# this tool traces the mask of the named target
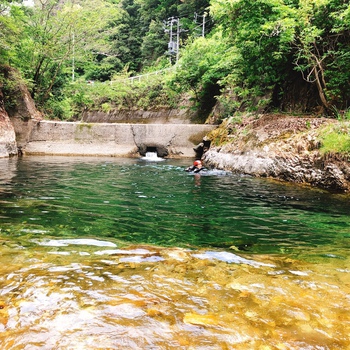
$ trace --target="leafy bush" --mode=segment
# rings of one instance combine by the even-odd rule
[[[53,119],[68,120],[72,118],[74,113],[73,112],[71,105],[71,101],[66,98],[62,100],[52,99],[48,100],[45,105],[44,108],[45,115],[51,119]]]
[[[186,47],[180,59],[176,70],[174,74],[169,80],[169,87],[178,94],[191,92],[193,96],[193,100],[200,114],[202,113],[205,119],[216,102],[216,96],[220,95],[220,90],[222,86],[222,80],[233,68],[233,60],[228,46],[226,40],[222,37],[221,32],[217,32],[212,38],[199,38],[194,40],[192,44]]]
[[[60,99],[52,95],[44,106],[46,115],[50,118],[56,118],[64,120],[73,118],[78,119],[84,110],[100,110],[107,113],[113,109],[134,109],[136,108],[145,110],[159,107],[172,108],[178,105],[179,95],[174,94],[165,83],[166,79],[165,75],[149,75],[151,76],[133,82],[126,76],[122,76],[116,77],[112,82],[88,82],[84,80],[77,81],[66,86],[62,92]],[[61,107],[58,105],[62,103]]]

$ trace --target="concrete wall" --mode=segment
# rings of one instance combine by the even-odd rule
[[[34,125],[28,137],[24,150],[24,154],[67,155],[108,156],[123,156],[125,157],[140,156],[139,151],[147,149],[149,147],[155,148],[160,151],[165,149],[170,157],[192,157],[196,154],[193,149],[200,142],[207,133],[216,127],[212,125],[184,124],[122,124],[94,123],[80,123],[45,121],[41,121]]]
[[[89,123],[129,123],[152,124],[189,124],[193,123],[190,108],[178,109],[167,109],[154,110],[112,110],[108,112],[98,111],[89,111],[83,112],[81,121]]]

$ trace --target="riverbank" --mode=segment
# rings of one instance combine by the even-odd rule
[[[240,118],[232,118],[223,123],[218,129],[212,132],[210,136],[215,144],[204,156],[204,161],[208,166],[258,177],[268,177],[300,184],[306,184],[332,191],[348,192],[350,188],[350,168],[349,157],[345,152],[341,154],[336,152],[325,152],[322,148],[325,142],[325,137],[333,133],[349,138],[348,128],[350,123],[327,118],[305,117],[296,117],[279,114],[270,114],[258,116],[244,116]]]
[[[80,123],[53,121],[45,121],[37,110],[27,90],[22,87],[21,93],[17,100],[17,107],[9,116],[5,110],[2,97],[0,95],[0,157],[16,156],[18,147],[20,154],[114,156],[143,156],[148,150],[155,151],[162,157],[196,157],[194,149],[208,132],[213,144],[203,158],[208,166],[258,177],[269,177],[290,182],[310,185],[332,191],[346,192],[350,191],[350,171],[349,156],[346,152],[338,153],[339,146],[335,144],[334,151],[322,149],[325,135],[333,133],[345,139],[346,145],[350,144],[350,126],[349,122],[326,118],[308,117],[298,117],[281,114],[247,115],[231,117],[219,125],[197,125],[189,123],[189,119],[179,120],[172,113],[164,114],[164,120],[157,114],[151,118],[154,123],[132,124],[133,117],[129,116],[129,123],[103,123],[95,121],[94,123]],[[134,116],[140,118],[140,112]]]

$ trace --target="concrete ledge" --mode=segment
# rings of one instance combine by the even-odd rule
[[[178,158],[179,157],[192,157],[196,154],[193,149],[197,144],[201,142],[206,134],[216,127],[212,125],[192,124],[120,124],[98,123],[80,123],[45,121],[41,121],[33,126],[24,149],[25,154],[61,155],[112,156],[125,157],[140,156],[139,150],[147,148],[158,149],[165,149],[168,157]]]
[[[95,144],[72,142],[70,143],[56,142],[36,141],[34,142],[30,142],[25,149],[25,154],[36,155],[54,155],[77,156],[96,156],[127,157],[134,157],[137,153],[137,147],[117,146],[113,143],[109,142],[105,142],[104,144]]]

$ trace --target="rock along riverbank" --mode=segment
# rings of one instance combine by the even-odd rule
[[[321,142],[319,130],[326,125],[339,122],[332,119],[307,117],[303,118],[283,115],[263,115],[259,117],[245,117],[240,123],[228,121],[225,126],[227,133],[215,133],[221,137],[221,146],[213,147],[204,155],[203,159],[208,166],[231,171],[235,173],[245,174],[258,177],[268,177],[301,184],[307,184],[332,191],[347,192],[350,188],[350,165],[348,157],[337,154],[322,154],[320,150]]]

